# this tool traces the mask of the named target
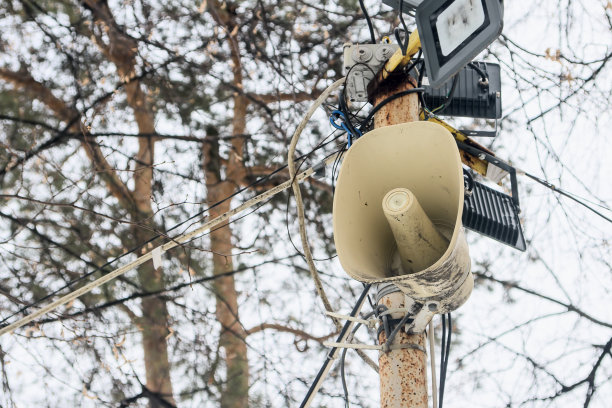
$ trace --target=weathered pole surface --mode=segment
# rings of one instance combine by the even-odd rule
[[[427,408],[428,403],[426,369],[425,343],[425,333],[409,334],[399,330],[392,344],[412,344],[420,346],[422,350],[411,348],[400,349],[380,353],[379,362],[381,408]],[[374,124],[375,128],[419,120],[419,104],[418,97],[415,93],[400,97],[384,105],[375,115]],[[373,105],[376,106],[389,97],[399,92],[414,88],[415,80],[405,75],[393,76],[389,78],[379,86],[373,99]],[[402,292],[394,292],[381,298],[378,304],[383,304],[390,309],[404,307],[404,296]],[[383,330],[379,337],[379,344],[386,343],[386,335]],[[391,317],[395,319],[404,317],[399,314]]]

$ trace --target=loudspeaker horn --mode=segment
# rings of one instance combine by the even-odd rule
[[[333,207],[333,224],[335,245],[341,265],[352,278],[365,283],[393,283],[409,297],[419,302],[436,301],[439,314],[456,309],[468,299],[473,287],[469,253],[461,221],[464,201],[464,186],[463,171],[457,146],[450,132],[438,124],[420,121],[378,128],[358,139],[348,151],[341,167],[336,185]]]

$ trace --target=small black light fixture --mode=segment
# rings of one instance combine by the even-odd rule
[[[419,5],[416,11],[416,20],[426,64],[430,85],[436,88],[440,86],[460,70],[498,37],[503,29],[503,3],[499,0],[426,0]]]
[[[521,251],[526,251],[526,243],[519,218],[520,208],[517,178],[515,168],[499,159],[475,147],[456,141],[460,149],[477,156],[481,157],[491,165],[506,171],[510,175],[512,195],[508,195],[473,180],[470,172],[464,170],[465,194],[462,221],[464,227],[496,240]]]

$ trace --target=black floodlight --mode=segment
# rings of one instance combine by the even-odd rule
[[[416,12],[416,20],[426,64],[430,85],[437,88],[455,74],[497,38],[503,29],[503,3],[499,0],[426,0],[421,3]]]
[[[489,164],[506,171],[510,175],[512,195],[508,195],[473,180],[470,172],[464,170],[465,193],[462,220],[463,225],[467,228],[494,239],[521,251],[526,251],[526,244],[519,219],[520,207],[516,172],[515,168],[495,157],[475,147],[457,141],[458,148],[467,152],[484,158]]]
[[[479,183],[474,181],[470,194],[465,197],[462,219],[463,225],[467,228],[494,239],[521,251],[525,251],[526,245],[522,231],[517,209],[513,202],[512,197]]]
[[[423,84],[424,91],[423,95],[425,103],[430,110],[444,105],[444,109],[439,114],[447,116],[455,116],[491,119],[500,119],[502,115],[501,102],[501,73],[499,64],[484,62],[474,62],[459,70],[454,79],[450,79],[445,82],[437,89],[427,84],[425,78],[429,79],[429,74],[425,69]],[[452,99],[448,103],[448,94],[452,94]],[[457,82],[453,91],[453,81]],[[479,133],[474,135],[481,136]]]

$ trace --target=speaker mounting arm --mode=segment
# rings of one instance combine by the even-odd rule
[[[463,144],[472,146],[477,148],[478,152],[484,152],[492,156],[496,156],[493,152],[468,137],[461,131],[455,128],[443,120],[436,116],[425,116],[423,111],[420,116],[421,120],[436,123],[442,126],[450,132],[457,142],[462,142]],[[487,161],[480,158],[478,154],[473,154],[462,149],[461,159],[463,163],[478,173],[486,177],[489,172]],[[500,180],[493,180],[497,182]]]

